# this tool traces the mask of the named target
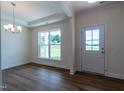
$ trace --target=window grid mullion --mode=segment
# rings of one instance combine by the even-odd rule
[[[60,44],[50,44],[51,46],[54,45],[62,45]]]
[[[50,53],[51,48],[49,47],[51,47],[50,44],[50,31],[48,37],[49,37],[48,42],[49,54],[49,58],[51,58]]]

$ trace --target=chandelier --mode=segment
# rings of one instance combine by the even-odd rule
[[[16,5],[15,3],[11,2],[11,4],[13,7],[13,24],[9,24],[5,25],[4,26],[5,31],[16,33],[17,32],[21,32],[22,29],[21,26],[16,26],[15,23],[15,13],[14,9]]]

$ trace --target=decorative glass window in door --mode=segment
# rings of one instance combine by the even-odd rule
[[[99,36],[100,30],[98,29],[95,29],[91,30],[86,30],[85,33],[85,37],[86,35],[85,40],[85,50],[88,51],[99,51]]]

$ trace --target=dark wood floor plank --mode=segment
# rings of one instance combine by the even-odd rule
[[[124,80],[115,79],[103,76],[96,75],[85,73],[81,73],[79,72],[74,75],[70,75],[68,70],[66,70],[58,68],[41,65],[32,63],[28,64],[25,65],[21,66],[20,66],[10,69],[4,71],[5,84],[7,87],[7,88],[3,90],[14,91],[50,91],[83,91],[87,90],[91,91],[108,90],[124,90]]]

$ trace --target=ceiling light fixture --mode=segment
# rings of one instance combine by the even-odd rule
[[[88,3],[94,3],[98,1],[92,0],[88,0]]]
[[[21,26],[16,26],[15,23],[15,16],[14,12],[15,14],[14,7],[17,5],[15,3],[11,2],[11,4],[13,7],[13,24],[9,24],[5,25],[4,26],[5,31],[16,33],[17,32],[21,32],[22,29]]]

